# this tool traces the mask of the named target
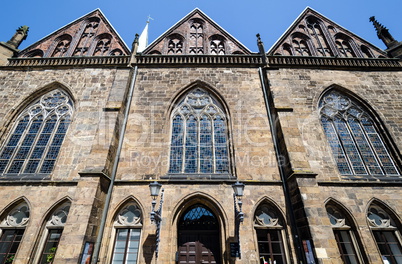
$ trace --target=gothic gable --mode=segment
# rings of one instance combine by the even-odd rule
[[[128,55],[130,52],[128,48],[100,10],[97,9],[59,29],[20,52],[18,57],[61,57],[84,56],[109,56]]]
[[[195,9],[185,17],[168,30],[152,43],[144,50],[143,54],[183,55],[218,55],[241,54],[250,54],[251,52],[243,45],[212,20],[199,9]]]
[[[314,10],[308,7],[302,13],[282,36],[273,46],[268,52],[269,55],[300,56],[335,57],[375,58],[386,57],[386,53],[380,49],[344,28],[340,26]]]

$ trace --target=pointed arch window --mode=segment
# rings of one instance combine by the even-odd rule
[[[0,234],[1,232],[0,241],[0,264],[8,263],[12,263],[23,237],[24,232],[27,225],[29,221],[30,213],[29,207],[26,202],[22,202],[9,211],[9,213],[2,218],[0,224]]]
[[[372,204],[369,208],[367,216],[368,223],[373,234],[382,258],[384,263],[395,264],[402,264],[402,246],[401,235],[399,230],[401,230],[401,224],[396,221],[396,217],[391,217],[390,213],[389,213],[380,206],[376,204]]]
[[[114,222],[115,232],[115,236],[111,264],[123,264],[125,263],[136,264],[138,260],[139,249],[142,224],[142,213],[140,209],[136,203],[131,202],[122,208],[117,215]]]
[[[68,50],[70,46],[72,39],[72,38],[70,35],[66,34],[56,39],[57,43],[56,47],[55,48],[51,57],[61,57],[66,56]]]
[[[63,231],[64,227],[65,226],[70,208],[70,202],[65,202],[57,207],[53,212],[47,219],[44,229],[42,233],[42,237],[40,243],[41,249],[40,254],[37,254],[35,262],[41,264],[51,263],[54,259]]]
[[[353,52],[352,44],[354,44],[354,41],[348,37],[343,35],[344,34],[339,34],[335,36],[335,43],[338,49],[339,53],[341,57],[356,57],[356,55],[354,51]]]
[[[200,19],[194,19],[190,21],[190,25],[189,46],[189,54],[204,54],[204,39],[203,28],[204,22]]]
[[[362,260],[362,255],[358,245],[359,245],[353,224],[347,217],[342,210],[341,210],[336,206],[331,204],[326,206],[327,214],[329,218],[332,228],[338,247],[341,257],[344,263],[350,263],[355,264],[364,263]]]
[[[225,53],[225,40],[223,36],[219,35],[215,35],[211,37],[210,42],[210,54],[215,55],[224,55]]]
[[[167,54],[182,54],[183,52],[183,37],[178,34],[174,34],[170,36],[169,35],[168,50]]]
[[[182,173],[190,173],[229,174],[229,162],[228,139],[227,118],[222,107],[214,98],[211,94],[200,88],[196,88],[188,92],[172,112],[172,131],[169,173],[175,174]]]
[[[71,117],[73,112],[73,104],[71,99],[63,90],[57,89],[42,96],[23,111],[17,119],[11,134],[0,152],[0,173],[7,174],[49,174],[52,172],[68,127],[71,121]]]
[[[321,122],[330,145],[339,170],[342,175],[354,175],[395,176],[400,175],[399,171],[391,155],[388,150],[385,142],[379,133],[378,126],[370,114],[365,108],[350,97],[335,90],[331,90],[324,95],[320,103]]]
[[[306,23],[308,28],[309,35],[310,35],[315,47],[317,52],[318,52],[317,56],[333,56],[333,54],[328,44],[327,39],[324,32],[325,27],[323,27],[323,23],[318,19],[316,17],[310,16],[306,19]]]
[[[267,263],[271,263],[282,264],[287,263],[287,259],[290,259],[287,256],[286,237],[283,220],[278,211],[278,210],[269,204],[261,204],[257,209],[254,216],[254,227],[256,231],[257,240],[258,244],[258,249],[260,261],[261,264]]]

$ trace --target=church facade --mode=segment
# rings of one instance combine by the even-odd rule
[[[276,43],[267,51],[259,35],[256,40],[259,52],[253,53],[199,9],[193,10],[143,50],[142,38],[137,36],[130,50],[98,8],[22,50],[17,49],[28,33],[28,27],[20,27],[9,41],[0,43],[0,263],[42,264],[168,263],[264,264],[297,263],[402,263],[402,63],[402,45],[373,16],[370,20],[388,49],[381,50],[312,9],[307,7]]]

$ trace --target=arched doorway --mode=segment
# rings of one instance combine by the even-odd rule
[[[178,264],[221,264],[220,233],[218,220],[211,210],[204,205],[200,204],[195,204],[187,209],[180,219],[178,225]]]

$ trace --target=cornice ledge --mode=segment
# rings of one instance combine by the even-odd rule
[[[398,59],[392,58],[354,58],[332,57],[317,57],[295,56],[284,56],[272,55],[267,57],[268,62],[267,63],[269,67],[289,67],[326,68],[335,68],[340,69],[344,68],[348,69],[352,68],[365,69],[369,70],[372,69],[385,69],[402,70],[402,66]]]

